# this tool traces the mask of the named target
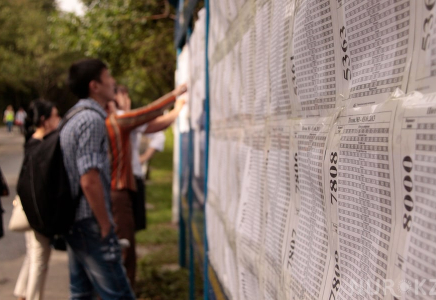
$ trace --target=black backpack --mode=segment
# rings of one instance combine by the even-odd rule
[[[48,237],[59,235],[66,233],[74,222],[77,208],[81,194],[73,198],[71,192],[69,180],[64,164],[60,143],[60,133],[63,127],[74,115],[88,108],[84,107],[80,107],[70,112],[65,118],[60,126],[56,130],[45,136],[41,142],[26,153],[20,173],[17,185],[17,192],[20,197],[22,205],[28,219],[30,226],[36,231]]]

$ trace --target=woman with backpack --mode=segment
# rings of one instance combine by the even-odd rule
[[[26,255],[18,277],[14,291],[14,295],[20,300],[38,300],[43,299],[43,291],[48,269],[48,262],[51,252],[50,239],[39,233],[33,230],[25,231],[26,249]],[[57,109],[53,103],[43,100],[36,100],[31,103],[28,110],[25,125],[25,135],[26,141],[24,146],[25,150],[25,156],[36,146],[40,143],[44,136],[56,129],[58,127],[60,120]]]

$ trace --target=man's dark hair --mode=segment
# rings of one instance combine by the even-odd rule
[[[89,97],[89,83],[93,80],[100,81],[102,71],[107,68],[105,63],[98,59],[83,59],[72,64],[69,70],[68,83],[70,90],[80,99]]]

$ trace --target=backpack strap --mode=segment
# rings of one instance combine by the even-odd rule
[[[82,111],[87,110],[92,110],[96,112],[104,119],[104,116],[97,110],[93,108],[84,106],[81,106],[77,108],[72,110],[69,112],[67,114],[63,119],[61,125],[58,127],[59,131],[66,125],[68,121],[74,117],[74,116]]]
[[[74,116],[82,111],[87,110],[92,110],[98,113],[102,118],[104,121],[104,116],[97,110],[93,108],[83,106],[77,107],[79,108],[74,109],[67,113],[67,115],[63,118],[62,122],[58,128],[58,132],[61,132],[62,128],[67,124],[69,120],[71,120]],[[79,199],[84,195],[81,187],[79,184],[79,191],[77,196],[77,199]]]

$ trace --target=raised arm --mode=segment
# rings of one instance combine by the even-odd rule
[[[152,133],[164,130],[165,129],[171,125],[175,120],[179,114],[183,107],[186,102],[186,93],[185,95],[181,97],[176,101],[174,109],[172,110],[168,113],[164,115],[160,116],[149,122],[147,127],[145,131],[145,133]]]
[[[149,122],[162,115],[163,111],[167,108],[172,105],[178,95],[179,95],[186,91],[186,84],[178,87],[174,90],[158,99],[146,106],[136,109],[127,112],[119,115],[112,114],[109,118],[112,118],[111,122],[116,122],[121,130],[126,131],[131,131],[137,127]]]

